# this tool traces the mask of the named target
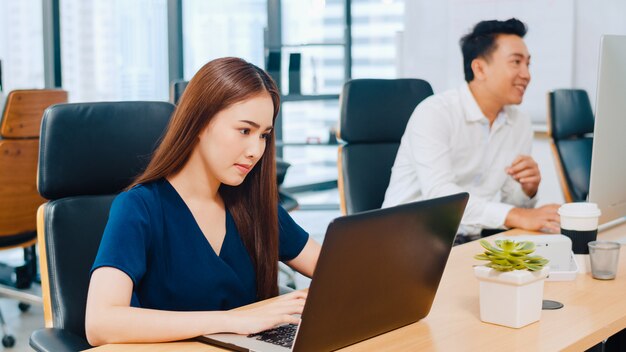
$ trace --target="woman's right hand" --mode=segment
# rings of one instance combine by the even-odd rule
[[[270,329],[286,324],[299,324],[301,318],[293,316],[295,314],[301,315],[302,313],[307,295],[307,292],[298,291],[279,296],[270,303],[257,307],[239,310],[230,311],[235,319],[233,322],[233,332],[239,334],[251,334]]]
[[[289,323],[299,323],[299,318],[292,315],[302,313],[307,293],[300,291],[277,297],[272,300],[238,310],[222,311],[170,311],[130,307],[134,282],[126,273],[118,269],[104,266],[97,269],[92,273],[89,289],[85,318],[86,335],[90,344],[97,345],[116,343],[149,343],[182,340],[213,333],[228,332],[244,334],[254,333]]]

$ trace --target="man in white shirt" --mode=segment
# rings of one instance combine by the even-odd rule
[[[459,231],[469,235],[479,234],[484,229],[520,228],[553,232],[559,232],[558,204],[552,204],[533,209],[541,175],[537,164],[530,155],[533,134],[529,117],[512,106],[520,104],[530,79],[530,56],[523,40],[526,30],[525,24],[515,18],[504,21],[483,21],[477,24],[472,31],[461,39],[466,84],[459,88],[429,97],[417,106],[407,125],[393,168],[383,207],[391,206],[417,200],[428,199],[465,191],[471,194]]]

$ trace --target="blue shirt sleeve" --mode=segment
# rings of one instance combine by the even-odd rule
[[[280,261],[288,261],[293,259],[299,255],[308,240],[309,234],[298,225],[295,222],[283,207],[279,206],[278,211],[279,235],[279,257]]]
[[[116,197],[111,207],[108,220],[95,262],[92,268],[92,272],[98,268],[107,266],[116,268],[127,274],[133,282],[136,287],[146,272],[147,254],[149,246],[150,222],[150,216],[146,204],[136,191],[131,190],[122,193]]]

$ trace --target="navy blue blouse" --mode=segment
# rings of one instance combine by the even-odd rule
[[[226,234],[218,257],[200,229],[191,212],[177,192],[166,179],[137,186],[117,196],[112,205],[109,217],[92,271],[105,266],[116,268],[126,273],[134,283],[131,306],[164,310],[187,311],[229,310],[256,301],[256,277],[252,261],[237,230],[232,216],[226,210]],[[283,208],[279,206],[279,259],[284,262],[295,258],[302,250],[308,239],[308,234],[298,226]]]

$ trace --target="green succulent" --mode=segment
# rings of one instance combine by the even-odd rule
[[[485,240],[480,240],[480,244],[486,249],[484,253],[474,256],[474,259],[491,261],[486,266],[502,272],[517,270],[524,270],[537,271],[542,269],[549,261],[541,256],[529,256],[535,249],[535,244],[530,241],[523,241],[517,242],[507,239],[495,240],[495,247]]]

